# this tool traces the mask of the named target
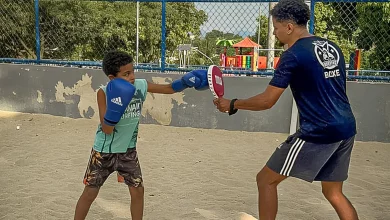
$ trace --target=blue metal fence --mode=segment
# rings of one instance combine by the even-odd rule
[[[325,22],[325,25],[331,25],[328,20],[321,18],[330,15],[322,14],[318,10],[333,10],[333,13],[345,13],[339,15],[342,19],[338,21],[339,26],[335,26],[334,29],[340,28],[348,31],[346,39],[339,39],[341,45],[351,43],[349,47],[345,46],[345,50],[351,54],[344,54],[350,65],[348,73],[350,80],[354,80],[359,79],[377,81],[390,81],[390,52],[385,49],[390,48],[390,44],[384,46],[382,51],[373,51],[378,46],[374,44],[380,42],[381,46],[390,36],[388,32],[367,30],[355,26],[361,21],[357,18],[362,11],[367,10],[364,8],[358,10],[358,4],[368,4],[367,8],[371,10],[380,10],[383,6],[382,18],[376,16],[374,21],[368,21],[377,29],[383,26],[390,28],[390,20],[386,21],[387,12],[390,7],[389,1],[381,0],[376,0],[372,1],[366,0],[312,0],[306,2],[310,5],[311,11],[309,30],[312,34],[324,35],[325,32],[321,32],[318,21]],[[16,24],[21,24],[17,20],[22,18],[6,14],[11,14],[13,10],[25,10],[26,14],[31,13],[28,8],[34,6],[35,40],[35,57],[23,57],[23,55],[17,57],[13,57],[5,51],[1,55],[0,62],[11,63],[47,64],[69,66],[81,66],[100,67],[101,63],[99,59],[90,60],[80,59],[70,59],[75,53],[65,58],[56,58],[51,57],[48,59],[40,55],[44,53],[41,43],[50,41],[54,46],[53,40],[47,39],[49,35],[43,35],[41,31],[41,23],[47,26],[50,21],[43,21],[43,16],[47,16],[50,4],[51,0],[32,0],[24,5],[19,2],[8,0],[0,0],[0,8],[4,5],[7,10],[2,12],[3,18],[0,14],[0,22],[4,22],[6,27],[10,28]],[[156,3],[161,4],[161,19],[160,23],[161,27],[160,51],[158,56],[154,51],[151,57],[159,56],[158,62],[152,61],[137,63],[135,69],[163,72],[185,72],[195,68],[206,68],[210,63],[200,61],[191,65],[183,65],[176,63],[167,63],[167,44],[169,39],[167,39],[167,32],[171,31],[167,27],[167,13],[168,9],[171,4],[190,3],[199,3],[206,4],[210,3],[232,4],[221,8],[227,11],[231,10],[232,6],[246,3],[255,4],[264,4],[276,1],[274,0],[158,0],[139,0],[142,4]],[[235,68],[226,64],[222,67],[225,74],[242,75],[253,75],[272,76],[273,72],[273,65],[269,66],[267,63],[267,68],[258,68],[254,70],[253,68]],[[366,60],[370,58],[372,63],[374,58],[377,64],[374,68],[370,68],[369,63],[367,67],[362,64],[363,67],[355,68],[356,64],[352,60],[351,53],[354,56],[362,56],[368,53]],[[373,35],[364,40],[370,43],[360,43],[360,45],[365,45],[366,49],[353,51],[349,50],[354,47],[358,47],[359,42],[359,38],[353,35],[364,33]],[[211,52],[202,54],[205,56],[215,56],[213,58],[218,65],[221,65],[221,60],[216,56],[221,56],[223,47],[216,48],[211,48]],[[0,38],[0,49],[5,47],[7,52],[10,46],[5,45],[16,35],[7,35],[4,37]],[[265,24],[260,24],[262,17],[267,21],[266,15],[262,15],[257,18],[259,28],[258,32],[252,33],[252,39],[256,34],[260,37],[263,26],[269,26]],[[78,1],[82,2],[96,3],[100,2],[122,2],[128,4],[134,3],[137,1],[115,0],[101,0],[97,1]],[[273,51],[270,58],[274,59],[277,52],[274,48],[266,48],[262,50],[263,55],[268,56],[270,51]],[[244,39],[244,34],[230,33],[232,38],[242,37],[238,41]],[[267,14],[267,6],[263,6],[264,14]],[[244,19],[249,20],[251,15],[247,15]],[[65,30],[64,33],[57,33],[57,35],[62,35],[67,33]],[[214,40],[227,40],[222,37]],[[177,58],[181,54],[169,57]],[[49,5],[43,8],[42,3]],[[192,51],[193,46],[191,40],[190,46]],[[380,23],[379,27],[375,27],[376,23]],[[375,41],[372,39],[383,39],[380,41]],[[171,47],[169,52],[175,52]],[[383,62],[376,60],[383,58]],[[18,52],[23,50],[17,47]],[[329,20],[337,18],[336,15]],[[58,25],[53,21],[53,26]],[[317,6],[321,6],[321,8],[317,10]],[[226,22],[222,18],[220,22]],[[192,25],[190,23],[181,25]],[[128,8],[134,5],[127,5]],[[104,51],[101,51],[101,58]],[[17,51],[11,54],[18,54]],[[182,14],[181,16],[191,16]],[[240,15],[236,15],[237,20]],[[74,31],[84,31],[75,29]],[[206,44],[211,44],[207,40]],[[198,46],[203,46],[200,42]],[[89,50],[84,48],[79,50]],[[42,36],[46,37],[43,41]],[[14,45],[13,40],[10,44]],[[20,4],[14,6],[11,4]],[[53,20],[57,17],[51,17]],[[215,7],[211,5],[209,8]],[[197,12],[202,11],[197,9]],[[334,34],[339,36],[339,33]],[[16,31],[15,34],[20,33]],[[216,43],[211,41],[214,45]],[[210,57],[207,58],[212,61]],[[354,41],[352,44],[350,41]],[[128,42],[124,42],[126,45]],[[7,31],[5,27],[4,30]]]

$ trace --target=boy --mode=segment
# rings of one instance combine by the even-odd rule
[[[303,0],[284,0],[277,3],[271,12],[274,28],[274,34],[279,41],[290,46],[282,55],[273,77],[265,91],[251,98],[227,100],[222,98],[213,101],[221,112],[228,111],[233,114],[239,109],[244,110],[259,111],[269,109],[275,104],[286,88],[290,86],[299,111],[300,127],[298,131],[277,147],[265,166],[256,176],[259,196],[259,216],[261,220],[270,220],[276,218],[278,207],[277,186],[288,177],[298,178],[308,182],[321,181],[323,195],[334,208],[340,219],[357,220],[358,216],[354,207],[343,192],[343,183],[348,177],[349,164],[356,134],[356,122],[346,92],[346,67],[343,54],[339,47],[332,41],[309,34],[307,30],[307,24],[310,18],[310,10]]]
[[[174,81],[170,84],[161,85],[152,83],[142,79],[135,79],[132,57],[123,52],[117,51],[111,51],[106,54],[102,62],[103,71],[108,77],[110,81],[107,86],[101,87],[97,93],[97,99],[100,119],[95,138],[94,144],[84,178],[85,188],[77,203],[74,219],[76,220],[83,219],[87,216],[90,206],[97,196],[100,188],[112,172],[117,171],[118,175],[118,182],[120,178],[129,188],[131,199],[131,215],[133,220],[141,220],[143,216],[144,196],[143,180],[137,154],[136,148],[138,129],[142,105],[148,92],[154,93],[171,94],[182,91],[187,88],[193,87],[197,90],[208,89],[207,70],[197,70],[187,73],[181,78]]]

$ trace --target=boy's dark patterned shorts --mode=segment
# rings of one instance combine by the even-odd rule
[[[118,175],[118,182],[123,182],[129,186],[136,187],[143,186],[143,182],[140,164],[139,164],[137,152],[135,148],[129,148],[126,153],[101,153],[92,149],[89,162],[86,170],[83,183],[88,186],[101,187],[113,171],[117,171]]]

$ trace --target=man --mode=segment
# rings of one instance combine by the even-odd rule
[[[301,0],[283,0],[278,3],[271,12],[274,28],[274,34],[281,43],[289,45],[289,47],[282,55],[273,77],[265,91],[260,94],[247,99],[238,100],[236,99],[230,100],[223,98],[215,99],[214,103],[221,112],[229,111],[231,115],[240,110],[262,111],[271,108],[289,85],[298,107],[300,119],[300,128],[277,148],[264,167],[257,175],[257,182],[259,194],[259,215],[261,220],[275,219],[277,214],[277,185],[288,177],[295,177],[309,182],[316,181],[321,181],[323,194],[334,208],[340,219],[354,220],[358,218],[356,210],[342,192],[343,181],[347,179],[351,153],[356,132],[356,123],[346,93],[346,70],[344,57],[339,47],[329,40],[310,35],[307,30],[307,23],[310,17],[310,11],[307,5]]]

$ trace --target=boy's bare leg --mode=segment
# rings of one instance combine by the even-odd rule
[[[85,219],[87,215],[91,205],[96,198],[99,192],[99,188],[98,187],[94,187],[86,186],[84,189],[84,190],[77,203],[75,213],[74,220],[83,220]]]
[[[342,191],[343,182],[328,182],[322,181],[322,191],[325,197],[335,209],[338,215],[341,220],[358,220],[358,216],[356,211],[352,204],[351,203],[345,196]]]
[[[142,186],[138,186],[140,187],[129,187],[129,188],[131,199],[130,211],[131,211],[132,220],[142,220],[143,216],[144,202],[144,187]]]
[[[257,175],[257,182],[259,197],[258,203],[259,207],[259,216],[260,220],[273,220],[276,218],[278,206],[277,189],[277,185],[281,182],[287,178],[287,177],[279,174],[275,172],[269,168],[265,166]]]

